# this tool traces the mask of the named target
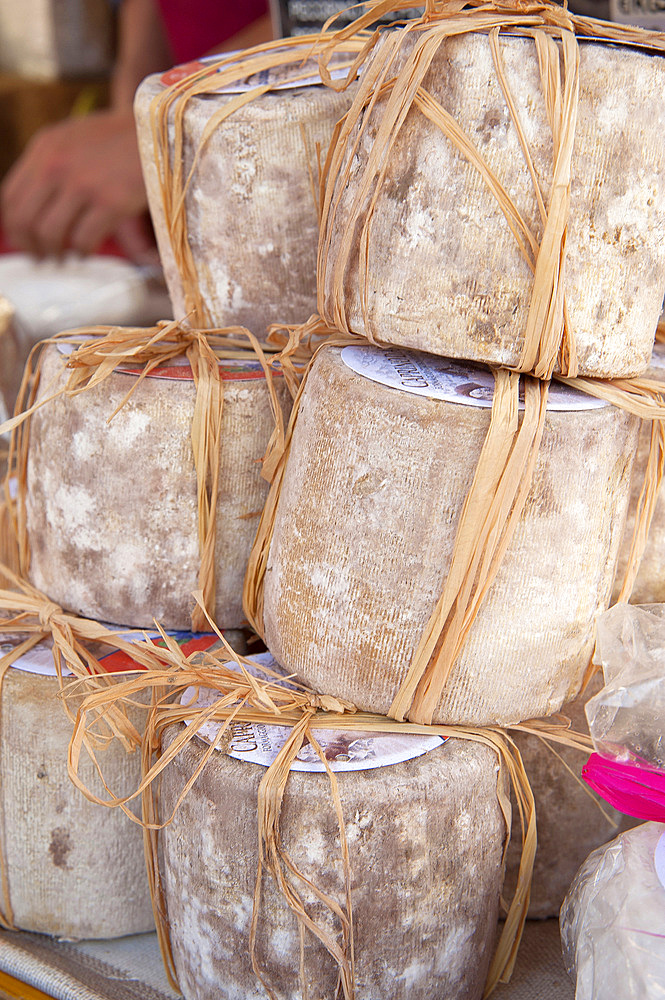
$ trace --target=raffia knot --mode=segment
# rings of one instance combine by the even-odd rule
[[[64,613],[61,607],[53,602],[48,601],[40,608],[39,615],[39,621],[41,628],[45,631],[49,631],[51,627],[54,618]]]
[[[340,714],[354,714],[357,710],[355,704],[346,700],[327,695],[313,695],[311,699],[311,704],[313,708],[322,710],[328,712]]]

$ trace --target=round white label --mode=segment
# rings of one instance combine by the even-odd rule
[[[246,93],[258,87],[269,86],[272,91],[279,91],[322,85],[322,81],[316,59],[307,59],[304,63],[300,60],[265,69],[248,77],[222,85],[214,92],[222,94],[241,94]],[[237,55],[245,59],[247,54],[243,51],[204,56],[198,59],[172,68],[162,75],[161,82],[164,86],[170,86],[206,68],[207,64],[224,58],[230,61],[217,69],[218,73],[225,72],[232,66],[231,57]],[[330,78],[337,81],[346,77],[351,58],[338,65],[329,66]],[[307,51],[303,45],[303,54]],[[286,48],[280,51],[288,52]]]
[[[350,771],[371,769],[410,760],[442,745],[445,741],[443,737],[371,732],[318,729],[311,730],[333,771]],[[238,760],[248,761],[268,767],[275,759],[291,732],[290,728],[256,723],[232,723],[230,743],[225,748],[227,754]],[[325,767],[313,746],[308,741],[301,748],[291,766],[291,770],[306,772],[325,772]],[[193,704],[200,708],[210,707],[219,697],[220,693],[200,687],[196,698],[196,688],[190,686],[181,697],[181,704]],[[275,672],[283,672],[270,653],[261,653],[248,658],[259,666]],[[221,723],[209,721],[198,729],[197,735],[211,744],[220,731]],[[255,676],[265,678],[265,674],[259,669],[245,666]],[[231,661],[225,665],[232,669],[240,669],[237,663]]]
[[[461,404],[479,407],[492,407],[495,379],[489,368],[466,361],[458,361],[399,347],[381,348],[370,345],[344,347],[341,352],[342,360],[354,372],[386,386],[414,394]],[[608,405],[604,400],[600,400],[556,382],[551,383],[547,406],[549,410],[572,411],[595,409]]]

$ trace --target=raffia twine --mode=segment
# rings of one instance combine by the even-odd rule
[[[89,327],[68,331],[41,342],[30,355],[17,402],[17,415],[0,426],[0,433],[12,431],[8,476],[5,486],[4,508],[0,512],[0,530],[7,539],[7,563],[15,564],[13,537],[18,547],[18,564],[23,575],[27,575],[30,563],[30,552],[25,513],[30,422],[33,413],[61,396],[74,396],[100,385],[120,366],[129,364],[143,366],[130,390],[109,418],[109,423],[156,367],[185,354],[192,370],[196,393],[191,435],[197,485],[198,531],[200,561],[199,586],[204,595],[204,606],[214,615],[216,586],[215,544],[217,533],[217,505],[220,477],[220,455],[224,392],[218,362],[228,359],[253,359],[259,361],[265,374],[274,425],[267,452],[279,451],[284,433],[284,419],[275,388],[268,355],[276,350],[243,327],[205,330],[185,329],[180,323],[163,321],[151,328]],[[43,347],[51,344],[70,344],[74,349],[62,364],[70,372],[66,384],[54,391],[47,385],[43,398],[36,400],[40,386]],[[192,630],[199,631],[206,628],[206,619],[197,604],[192,612]],[[17,498],[11,498],[8,486],[13,477],[17,486]]]
[[[544,425],[549,383],[503,369],[494,369],[495,387],[490,423],[471,486],[460,515],[450,568],[440,597],[413,656],[407,675],[394,699],[388,714],[397,719],[429,724],[456,659],[498,571],[514,533],[530,489]],[[606,380],[554,376],[558,381],[608,402],[652,424],[650,451],[643,486],[638,502],[630,554],[621,591],[621,600],[627,600],[638,572],[663,475],[665,447],[665,383],[645,378]],[[364,338],[348,334],[331,334],[329,326],[313,317],[300,330],[310,344],[320,335],[323,339],[300,380],[281,452],[272,452],[273,479],[249,559],[243,594],[244,611],[253,629],[263,637],[263,591],[277,508],[308,373],[319,351],[327,346],[368,343]],[[289,365],[288,352],[297,350],[298,329],[285,327],[288,345],[274,363]],[[519,379],[525,380],[524,416],[519,418]]]
[[[130,644],[98,624],[69,616],[23,582],[15,580],[16,592],[0,592],[0,608],[30,607],[0,626],[0,631],[28,631],[31,645],[52,633],[56,664],[70,667],[78,679],[64,684],[64,698],[76,697],[75,724],[67,762],[72,781],[90,801],[109,807],[119,807],[144,830],[147,862],[159,939],[170,980],[176,986],[165,897],[158,863],[159,831],[167,825],[217,747],[223,746],[230,724],[254,722],[291,727],[292,735],[261,781],[258,800],[259,858],[249,949],[254,969],[271,998],[274,994],[256,959],[256,938],[261,932],[260,911],[263,874],[270,874],[301,927],[318,938],[338,966],[342,993],[347,1000],[354,1000],[353,933],[349,862],[338,783],[311,731],[323,728],[399,733],[433,734],[470,740],[489,747],[497,754],[500,770],[496,792],[510,839],[511,807],[503,785],[506,775],[514,790],[520,818],[523,845],[518,884],[488,976],[487,993],[511,975],[528,906],[530,881],[536,845],[535,803],[518,749],[509,731],[498,727],[424,726],[357,711],[351,703],[319,694],[293,681],[285,688],[281,676],[265,668],[259,680],[244,667],[257,665],[234,652],[210,620],[223,648],[186,656],[176,642],[160,629],[161,645],[146,637]],[[305,739],[309,739],[325,764],[338,823],[344,871],[344,900],[343,904],[317,889],[294,865],[281,838],[280,816],[290,767]],[[171,816],[160,818],[158,777],[195,735],[199,727],[209,721],[219,721],[222,726],[180,794]],[[143,775],[140,786],[130,796],[117,797],[103,778],[103,768],[95,753],[108,729],[142,751]],[[589,752],[589,738],[567,730],[568,721],[559,717],[553,721],[538,720],[511,727],[511,731],[535,733],[548,740]],[[115,675],[104,673],[99,661],[85,649],[90,640],[122,649],[144,669]],[[301,894],[304,883],[332,913],[340,928],[335,938],[311,917]],[[218,701],[205,709],[180,702],[179,697],[189,686],[210,688],[218,693]],[[104,798],[87,788],[78,771],[83,754],[88,754],[108,796]],[[133,726],[117,726],[128,704],[146,712],[146,730],[140,735]],[[189,721],[164,754],[160,749],[161,734],[168,725]],[[138,820],[128,806],[137,796],[142,798],[143,818]],[[240,673],[227,667],[229,659],[241,663]],[[151,704],[137,700],[148,691]],[[202,593],[194,595],[202,608]]]
[[[317,33],[263,44],[246,50],[240,55],[224,55],[206,61],[203,67],[164,89],[152,99],[149,111],[153,148],[165,221],[176,266],[182,282],[186,310],[194,327],[207,327],[211,325],[210,313],[200,289],[198,272],[189,237],[187,209],[187,195],[196,176],[201,156],[213,134],[230,118],[246,105],[275,89],[279,80],[251,87],[244,93],[230,96],[223,106],[213,113],[206,125],[188,170],[185,166],[185,138],[184,119],[188,103],[196,97],[213,94],[240,82],[250,81],[255,74],[292,67],[289,79],[294,83],[311,77],[311,66],[305,66],[306,61],[316,58],[323,53],[328,41]],[[355,72],[357,55],[364,49],[365,39],[352,33],[338,43],[334,56],[338,65]],[[309,167],[314,203],[319,210],[318,186],[303,136],[304,152]],[[170,127],[173,131],[173,140],[169,140]]]
[[[324,165],[322,215],[318,265],[319,313],[330,326],[352,333],[347,315],[345,284],[350,256],[357,253],[361,306],[366,319],[365,334],[374,343],[367,317],[367,298],[370,285],[369,252],[378,198],[386,176],[394,143],[409,113],[416,110],[436,126],[479,173],[503,215],[534,278],[521,358],[514,368],[549,380],[556,367],[566,375],[576,376],[577,362],[573,332],[569,326],[565,296],[565,244],[570,201],[571,169],[577,114],[579,83],[579,48],[576,36],[609,39],[620,43],[640,45],[665,54],[665,34],[571,15],[565,6],[533,2],[491,3],[473,0],[462,10],[463,3],[430,0],[424,16],[405,23],[402,31],[383,33],[377,48],[378,32],[373,33],[356,63],[364,66],[352,107],[339,125]],[[497,76],[535,191],[542,227],[541,234],[533,232],[500,180],[464,130],[424,86],[425,76],[447,38],[470,33],[487,33]],[[552,172],[548,191],[541,189],[534,162],[505,74],[500,45],[501,30],[533,39],[538,57],[543,95],[553,142]],[[379,99],[383,100],[382,114],[363,172],[354,182],[355,191],[333,266],[328,260],[337,211],[348,181],[355,152],[368,125],[371,111]],[[351,26],[335,33],[323,58],[330,58],[349,32],[370,28],[378,17],[415,4],[377,2]],[[416,41],[401,70],[395,68],[395,58],[408,38]],[[326,271],[332,266],[331,302],[327,302],[324,293]]]

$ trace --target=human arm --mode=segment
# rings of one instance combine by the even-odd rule
[[[144,217],[147,203],[138,151],[132,105],[135,89],[145,76],[170,66],[172,59],[156,0],[123,0],[119,15],[118,55],[112,79],[110,108],[82,118],[70,118],[40,131],[7,176],[0,190],[3,229],[7,239],[14,247],[39,255],[57,255],[69,248],[85,253],[93,252],[108,236],[114,235],[123,250],[136,261],[148,260],[154,251]]]

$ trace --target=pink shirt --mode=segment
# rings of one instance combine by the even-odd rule
[[[172,48],[175,63],[187,62],[201,56],[267,13],[268,7],[267,0],[237,0],[233,2],[226,0],[158,0],[167,36]]]

